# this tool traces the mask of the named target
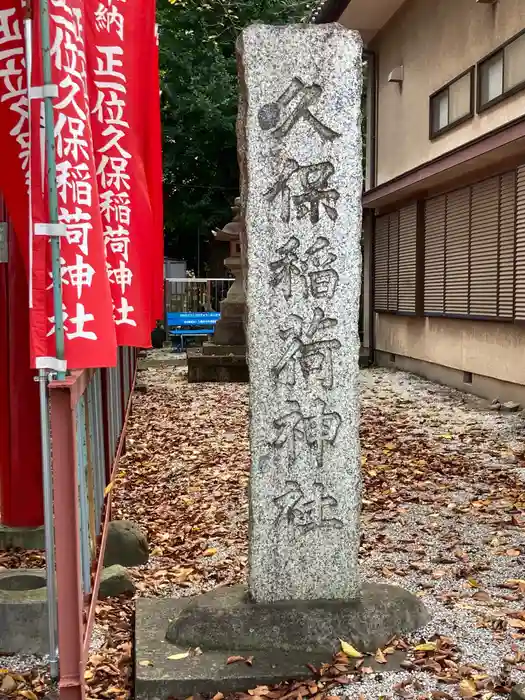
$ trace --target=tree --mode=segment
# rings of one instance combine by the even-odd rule
[[[212,229],[229,222],[230,208],[239,190],[235,127],[238,93],[235,52],[236,38],[243,27],[257,21],[277,23],[300,21],[307,16],[315,1],[308,0],[179,0],[158,0],[164,149],[165,225],[166,254],[188,260],[188,266],[203,275]]]

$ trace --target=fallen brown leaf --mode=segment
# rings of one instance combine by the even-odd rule
[[[246,661],[245,657],[241,656],[229,656],[226,662],[228,665],[231,664],[235,663],[244,662]]]
[[[380,664],[386,664],[387,660],[382,650],[378,649],[376,652],[375,657],[375,661]]]

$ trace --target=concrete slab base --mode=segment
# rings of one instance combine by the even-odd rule
[[[180,700],[197,695],[213,695],[219,691],[226,693],[247,690],[261,684],[270,685],[292,677],[300,680],[313,676],[305,664],[325,662],[329,660],[305,652],[301,654],[277,651],[256,655],[251,667],[244,663],[226,664],[230,655],[250,656],[252,652],[239,650],[205,651],[200,655],[174,661],[168,657],[189,651],[188,646],[182,647],[170,643],[165,639],[168,619],[180,601],[165,599],[138,599],[136,611],[135,646],[135,700]]]
[[[260,685],[271,685],[287,680],[302,680],[313,676],[307,664],[317,667],[331,660],[333,651],[337,650],[340,636],[362,650],[363,633],[355,635],[361,626],[370,626],[369,642],[381,646],[395,634],[410,631],[426,623],[428,616],[419,600],[401,589],[389,586],[374,586],[364,601],[376,600],[376,607],[365,612],[365,605],[360,605],[364,616],[356,613],[356,604],[328,603],[306,605],[260,606],[247,602],[244,587],[218,588],[207,595],[176,600],[164,599],[141,599],[137,601],[135,639],[135,691],[137,700],[165,700],[200,695],[246,691]],[[397,654],[389,658],[388,664],[376,665],[373,658],[367,659],[367,665],[383,671],[398,669],[404,656]],[[242,662],[227,665],[227,658],[234,655],[253,658],[252,667]],[[357,623],[348,625],[349,616],[343,612],[345,606],[353,606]],[[179,659],[170,658],[200,647],[203,653]],[[397,601],[389,606],[398,612],[388,613],[389,601]]]
[[[202,350],[192,349],[187,352],[188,360],[188,383],[205,383],[209,382],[230,383],[245,383],[249,382],[249,375],[247,363],[245,355],[219,355],[203,354]]]
[[[211,355],[222,356],[229,355],[246,357],[246,345],[218,345],[212,342],[204,343],[202,347],[202,355]]]
[[[4,525],[0,525],[0,551],[12,549],[32,549],[45,550],[45,544],[44,527],[32,528],[25,528],[9,527]]]
[[[510,700],[525,700],[525,687],[524,683],[519,685],[515,685],[512,689],[510,696]]]
[[[161,357],[149,357],[139,360],[138,366],[138,370],[141,371],[150,369],[176,367],[184,366],[187,361],[185,354],[167,353]]]

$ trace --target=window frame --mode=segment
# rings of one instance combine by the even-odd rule
[[[525,34],[525,29],[522,30],[511,37],[498,47],[478,61],[476,65],[476,110],[479,115],[494,106],[524,90],[525,90],[525,79],[508,90],[505,90],[505,49],[520,38]],[[481,100],[482,96],[481,83],[482,85],[482,72],[483,66],[495,58],[499,54],[501,54],[502,60],[502,71],[503,89],[502,94],[483,104]]]
[[[476,84],[475,79],[475,70],[476,66],[472,64],[469,68],[458,75],[430,95],[429,100],[429,138],[431,141],[440,137],[444,134],[472,119],[475,113],[475,90]],[[470,76],[469,106],[469,110],[467,114],[457,119],[438,130],[434,130],[434,111],[433,109],[435,100],[457,82],[466,77]],[[448,107],[450,113],[450,99]]]

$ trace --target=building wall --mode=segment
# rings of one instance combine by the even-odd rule
[[[433,141],[429,140],[429,96],[525,27],[525,0],[500,0],[494,5],[478,3],[473,0],[409,0],[390,21],[370,46],[378,55],[378,76],[377,185],[381,184],[525,114],[525,91],[506,100]],[[404,81],[402,86],[387,82],[388,74],[399,65],[404,65]]]
[[[420,318],[375,313],[376,333],[376,349],[380,352],[402,356],[426,363],[432,363],[463,372],[470,372],[476,375],[514,384],[525,385],[525,363],[523,359],[523,349],[525,345],[525,327],[516,324],[426,317]]]

